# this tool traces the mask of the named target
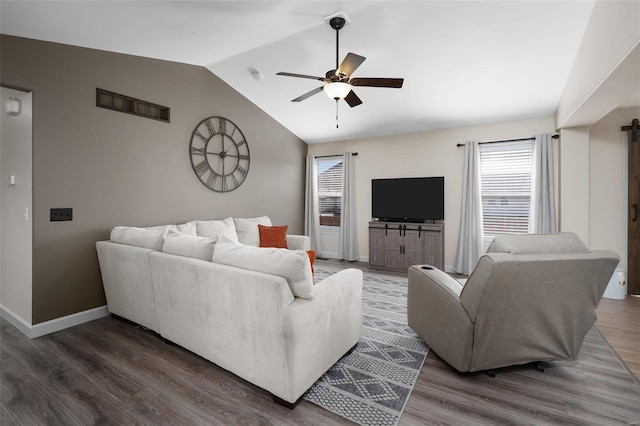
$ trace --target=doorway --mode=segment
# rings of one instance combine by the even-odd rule
[[[4,316],[8,315],[28,325],[32,323],[32,176],[32,128],[33,96],[31,92],[1,87],[0,118],[0,304]]]

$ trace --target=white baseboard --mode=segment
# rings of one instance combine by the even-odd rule
[[[318,257],[329,259],[333,259],[340,260],[338,253],[334,253],[328,252],[329,253],[324,253]],[[369,261],[369,257],[367,256],[360,256],[358,260],[360,262],[368,263]]]
[[[29,324],[23,319],[4,306],[0,305],[0,315],[20,331],[28,337],[32,339],[81,324],[87,322],[107,316],[110,314],[106,305],[54,319],[34,325]]]
[[[449,273],[455,273],[455,272],[452,265],[444,265],[444,272]]]

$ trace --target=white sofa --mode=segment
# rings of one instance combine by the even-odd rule
[[[305,251],[309,245],[308,237],[286,235],[288,249],[256,248],[257,223],[270,223],[267,217],[250,219],[227,219],[223,221],[196,221],[186,224],[147,228],[115,227],[111,234],[111,240],[97,242],[96,246],[109,311],[143,326],[273,394],[276,401],[294,406],[309,387],[358,342],[361,335],[362,315],[362,271],[355,269],[343,270],[314,285],[309,261]],[[232,224],[235,232],[229,232]]]

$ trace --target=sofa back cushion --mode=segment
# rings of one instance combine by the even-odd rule
[[[222,236],[216,244],[212,260],[214,262],[283,277],[287,282],[294,296],[307,299],[313,299],[313,278],[308,255],[305,251],[276,248],[265,248],[246,246],[232,241]]]
[[[171,230],[186,234],[193,236],[196,236],[197,234],[196,224],[195,221],[193,221],[182,224],[174,224],[157,226],[149,227],[146,229],[166,231]]]
[[[112,229],[110,236],[111,241],[118,243],[130,245],[161,251],[163,243],[163,238],[165,231],[157,229],[120,226],[117,226]]]
[[[559,254],[582,253],[590,253],[589,248],[581,241],[577,235],[571,232],[564,233],[544,234],[505,234],[496,236],[487,250],[487,253],[535,254]]]
[[[260,216],[262,217],[248,218],[234,218],[233,220],[235,225],[238,241],[242,244],[258,247],[260,243],[260,237],[258,229],[258,225],[271,226],[272,224],[268,216]]]
[[[196,220],[197,236],[210,238],[221,237],[225,237],[234,242],[238,242],[238,237],[233,219],[231,217],[221,220],[212,220],[204,221]]]
[[[212,238],[192,236],[170,229],[165,232],[162,251],[166,253],[195,258],[208,261],[212,261],[212,258],[217,237]]]

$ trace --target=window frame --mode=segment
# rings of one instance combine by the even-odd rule
[[[497,235],[508,233],[524,234],[529,232],[528,226],[529,222],[533,172],[533,146],[534,138],[523,140],[517,140],[480,144],[479,151],[480,196],[481,200],[483,225],[483,243],[485,250]],[[492,198],[496,201],[500,200],[500,204],[489,205],[488,200]],[[509,217],[518,219],[509,222]],[[503,182],[506,186],[500,187]],[[486,213],[493,212],[492,216]],[[512,204],[512,208],[507,207]],[[491,221],[486,220],[491,217]]]
[[[342,167],[343,167],[343,156],[339,155],[334,156],[328,156],[320,158],[316,158],[316,164],[318,196],[318,206],[319,214],[318,218],[321,230],[328,231],[339,230],[341,222],[342,196],[344,187]],[[324,194],[336,194],[340,194],[333,196],[339,200],[338,209],[338,219],[337,224],[327,225],[329,224],[323,224],[322,201]],[[321,174],[340,164],[340,173],[334,177],[339,177],[339,191],[321,191]]]

